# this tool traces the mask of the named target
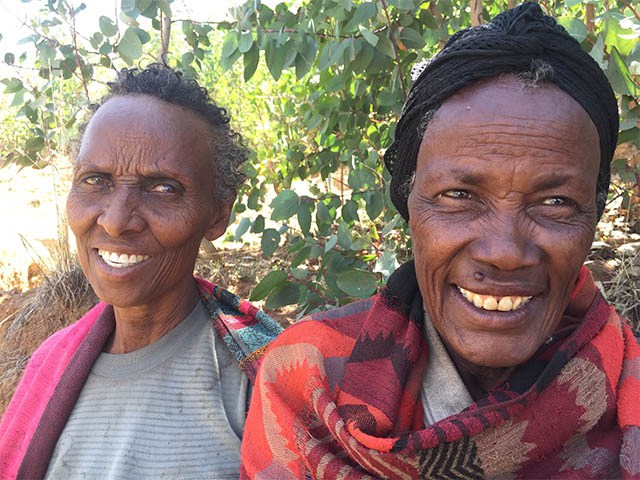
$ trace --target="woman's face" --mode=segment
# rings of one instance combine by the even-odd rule
[[[145,95],[114,97],[101,106],[88,125],[74,166],[72,186],[67,203],[68,220],[77,242],[78,255],[84,272],[100,299],[121,308],[150,305],[159,297],[183,298],[193,290],[192,271],[202,237],[213,240],[225,231],[230,212],[230,205],[220,205],[215,201],[214,188],[215,174],[211,162],[211,133],[205,121],[195,113]]]
[[[555,86],[547,85],[527,89],[513,76],[477,83],[447,100],[429,123],[418,154],[415,182],[408,203],[418,282],[428,314],[451,352],[471,364],[484,367],[504,367],[517,365],[529,359],[556,327],[568,303],[580,268],[590,248],[596,224],[596,183],[600,157],[598,132],[587,114],[577,102]]]

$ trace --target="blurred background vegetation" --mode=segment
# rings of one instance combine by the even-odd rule
[[[271,310],[288,306],[293,319],[315,309],[330,307],[371,295],[397,266],[412,255],[406,224],[395,212],[388,195],[388,174],[383,170],[382,154],[392,139],[396,121],[410,85],[410,66],[433,55],[455,31],[487,20],[516,3],[511,1],[453,0],[306,0],[286,2],[251,0],[233,7],[225,21],[194,18],[179,12],[170,0],[114,0],[110,15],[90,17],[83,2],[67,0],[21,0],[33,10],[24,27],[24,37],[17,46],[0,43],[4,91],[0,98],[0,158],[3,164],[37,170],[66,158],[76,127],[92,102],[98,101],[118,69],[162,61],[197,79],[231,113],[234,126],[252,149],[252,161],[245,167],[248,181],[237,202],[225,241],[256,246],[239,261],[264,265],[258,274],[248,272],[251,299]],[[589,261],[608,296],[623,313],[637,321],[640,316],[639,266],[640,224],[640,13],[637,3],[630,0],[546,0],[539,3],[566,28],[604,69],[618,97],[621,117],[619,147],[613,165],[614,187]],[[210,253],[210,258],[201,267],[215,279],[229,275],[228,255]]]

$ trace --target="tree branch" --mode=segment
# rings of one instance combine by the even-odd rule
[[[165,16],[164,12],[160,12],[161,32],[160,30],[161,42],[161,48],[158,56],[157,61],[161,63],[166,64],[171,30],[171,25],[172,21],[170,16]]]
[[[393,48],[398,70],[399,76],[400,81],[403,94],[403,104],[406,100],[408,95],[407,94],[402,68],[399,56],[398,48],[395,42],[392,41]],[[380,0],[387,20],[388,26],[391,32],[392,24],[388,10],[386,0]]]
[[[632,12],[636,19],[640,20],[640,14],[629,2],[625,0],[621,0],[622,2],[625,6],[627,8]]]
[[[84,89],[87,101],[90,105],[91,102],[86,80],[82,66],[78,49],[77,40],[77,35],[76,22],[75,11],[72,5],[70,9],[72,18],[72,35],[74,52],[75,54],[76,64],[80,74],[80,78]]]

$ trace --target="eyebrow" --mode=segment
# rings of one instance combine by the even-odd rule
[[[485,172],[480,171],[474,172],[470,172],[465,169],[454,169],[448,172],[437,173],[436,181],[440,181],[446,179],[452,179],[468,185],[477,185],[481,186],[492,181],[492,177]],[[534,177],[531,178],[533,186],[536,190],[546,190],[556,188],[564,185],[571,184],[580,179],[574,175],[560,173],[556,173],[551,176],[546,176],[538,180]]]

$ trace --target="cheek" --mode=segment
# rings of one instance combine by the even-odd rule
[[[154,219],[148,223],[156,240],[167,249],[176,250],[184,250],[184,254],[191,255],[192,250],[196,252],[205,233],[206,225],[203,215],[199,215],[197,209],[186,207],[182,209],[155,209],[152,215],[146,217]]]
[[[70,228],[76,237],[80,242],[82,234],[88,231],[95,216],[93,210],[95,210],[94,206],[94,202],[82,198],[82,196],[72,190],[67,198],[66,207],[67,220]]]

